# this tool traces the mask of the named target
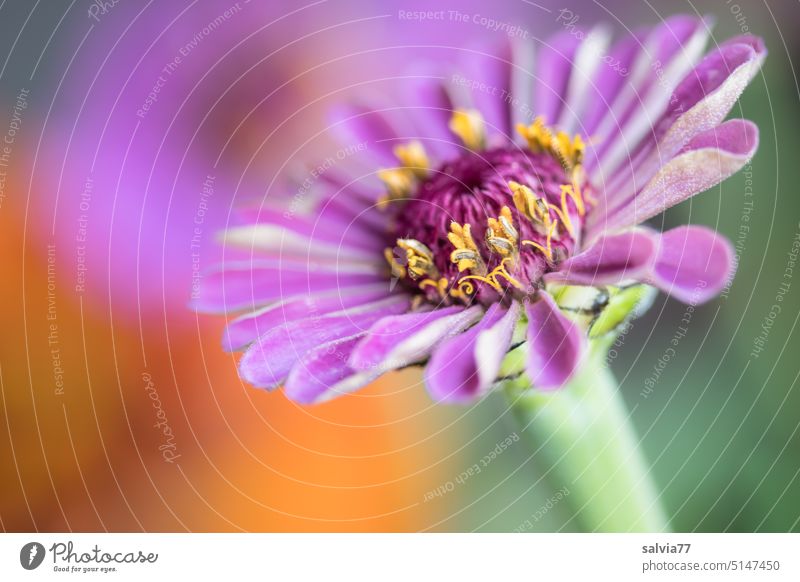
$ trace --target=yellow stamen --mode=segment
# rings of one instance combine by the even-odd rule
[[[450,255],[451,262],[456,263],[460,272],[468,269],[482,275],[486,273],[486,268],[478,248],[471,234],[471,224],[460,225],[453,221],[450,226],[451,232],[448,233],[448,239],[456,248]]]
[[[494,288],[497,292],[502,292],[502,289],[498,282],[492,277],[488,275],[485,277],[474,275],[469,275],[471,276],[466,276],[459,280],[458,284],[461,285],[463,281],[468,280],[475,280],[483,282],[488,284]]]
[[[545,126],[543,117],[538,116],[531,125],[518,124],[516,128],[519,134],[527,141],[529,149],[535,153],[547,153],[557,158],[565,169],[572,172],[582,164],[586,145],[582,137],[578,134],[571,136],[563,131],[556,132]]]
[[[531,246],[537,249],[545,255],[548,260],[552,260],[552,255],[550,249],[544,247],[538,243],[528,240],[524,240],[521,244]]]
[[[514,181],[509,181],[508,185],[512,193],[513,201],[517,210],[523,215],[530,220],[536,220],[538,215],[537,206],[537,198],[533,192],[529,187]]]
[[[434,287],[438,292],[441,298],[445,297],[447,293],[448,279],[443,277],[436,281],[429,278],[422,280],[419,284],[419,289],[424,289],[429,286]]]
[[[422,144],[416,140],[404,145],[399,145],[395,147],[393,151],[395,155],[400,161],[403,166],[419,179],[425,179],[428,175],[430,166],[429,159]]]
[[[537,227],[540,222],[543,226],[543,233],[550,232],[552,220],[550,214],[551,209],[555,211],[559,217],[563,218],[562,212],[556,206],[550,206],[546,200],[542,198],[537,198],[530,188],[517,182],[511,181],[509,186],[513,193],[513,198],[515,205],[519,211],[529,219],[541,233],[542,229]],[[569,223],[565,223],[570,234],[574,234]]]
[[[558,224],[558,220],[554,220],[548,233],[546,241],[547,247],[550,251],[551,259],[552,257],[552,244],[551,246],[552,239],[556,231]]]
[[[549,209],[553,210],[556,214],[561,220],[562,224],[570,235],[570,236],[574,237],[574,230],[567,210],[564,205],[564,200],[562,196],[562,209],[557,206],[549,206]]]
[[[450,295],[456,298],[466,300],[468,296],[473,294],[475,290],[474,285],[469,281],[464,281],[463,279],[458,282],[458,288],[452,288],[450,291]]]
[[[532,124],[528,126],[521,123],[517,124],[516,128],[518,132],[528,143],[529,149],[536,153],[545,153],[551,151],[553,144],[553,138],[551,130],[545,126],[543,116],[537,116]]]
[[[410,278],[415,279],[424,275],[437,279],[439,278],[439,273],[434,264],[433,259],[433,254],[427,246],[420,242],[414,239],[397,239],[397,245],[406,251],[408,262],[407,268]]]
[[[528,240],[524,240],[521,244],[525,245],[529,245],[539,250],[544,254],[548,261],[552,261],[553,257],[552,252],[552,239],[559,221],[556,218],[552,223],[548,231],[546,241],[546,247],[536,242]]]
[[[408,170],[404,168],[396,168],[394,169],[386,169],[378,171],[377,175],[387,188],[387,193],[378,200],[378,205],[382,210],[389,203],[393,201],[410,198],[414,184],[413,179],[413,174]]]
[[[484,149],[486,140],[484,120],[479,111],[472,109],[464,110],[460,109],[454,111],[449,124],[449,129],[460,138],[466,147],[474,151],[478,151]]]
[[[519,236],[517,230],[513,227],[511,211],[507,206],[503,206],[499,218],[488,218],[488,229],[486,233],[486,240],[490,249],[504,257],[516,258],[517,252],[517,243]]]
[[[580,188],[577,184],[561,185],[561,196],[562,208],[566,213],[566,198],[567,196],[571,197],[575,204],[579,215],[582,216],[585,214],[585,207]]]
[[[500,276],[506,279],[508,283],[521,290],[523,289],[523,285],[509,274],[505,266],[506,262],[510,262],[512,260],[509,258],[504,258],[499,266],[493,270],[495,281],[498,276]]]
[[[553,145],[554,151],[566,169],[572,170],[581,164],[583,159],[585,148],[585,144],[579,133],[571,138],[566,132],[560,131],[556,135]]]
[[[506,263],[512,260],[509,258],[504,258],[498,266],[485,276],[470,275],[461,278],[458,282],[460,290],[464,282],[470,280],[477,280],[488,284],[492,287],[499,293],[503,293],[503,289],[496,277],[503,277],[509,283],[518,289],[523,290],[522,284],[510,275],[506,269]]]

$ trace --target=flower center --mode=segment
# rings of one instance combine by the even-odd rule
[[[573,253],[580,235],[591,189],[579,166],[564,163],[564,156],[554,155],[553,147],[536,147],[541,143],[534,141],[531,148],[512,146],[487,149],[469,149],[458,158],[429,171],[420,143],[398,148],[397,153],[406,168],[382,171],[388,190],[387,198],[396,208],[389,235],[398,242],[393,249],[386,249],[385,254],[394,275],[408,288],[432,303],[474,302],[490,304],[510,295],[519,296],[534,292],[541,284],[542,276]],[[481,141],[471,135],[471,140],[476,147]]]

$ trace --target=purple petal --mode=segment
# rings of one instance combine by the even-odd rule
[[[351,352],[363,335],[363,334],[323,344],[308,353],[293,366],[285,382],[284,390],[287,397],[297,402],[306,404],[319,403],[340,395],[351,392],[368,384],[379,376],[380,372],[356,372],[346,365]]]
[[[635,230],[613,235],[603,236],[588,249],[562,263],[559,267],[559,271],[547,275],[545,280],[580,285],[599,285],[616,284],[624,280],[640,278],[649,272],[657,255],[658,249],[657,239],[647,231]]]
[[[366,240],[377,241],[371,244],[380,244],[385,241],[386,214],[378,209],[376,202],[381,195],[385,193],[385,188],[380,184],[374,184],[370,187],[366,187],[353,181],[341,182],[335,182],[330,178],[325,180],[332,188],[322,194],[312,211],[315,218],[315,225],[317,230],[327,230],[330,235],[338,234],[340,238],[351,231],[355,231]],[[365,203],[364,196],[369,197],[369,201]],[[378,180],[374,175],[369,177]]]
[[[223,348],[227,351],[235,351],[241,349],[272,329],[287,322],[326,315],[388,297],[389,293],[388,286],[383,284],[351,288],[345,293],[336,292],[329,294],[304,296],[286,300],[233,320],[227,325],[223,338]]]
[[[455,107],[448,89],[448,79],[445,74],[438,74],[429,70],[418,71],[413,77],[403,81],[404,96],[412,108],[411,113],[415,126],[424,147],[441,159],[450,158],[457,154],[460,148],[454,141],[452,132],[448,129],[448,125]]]
[[[351,212],[347,217],[341,217],[342,224],[333,224],[335,217],[323,212],[321,205],[314,209],[313,214],[304,214],[262,205],[238,208],[236,214],[241,218],[244,225],[256,226],[268,225],[285,231],[289,234],[304,237],[316,242],[326,242],[356,248],[371,247],[382,242],[382,236],[385,229],[385,215],[382,220],[379,233],[375,231],[372,221],[364,220],[364,216],[371,203],[352,195],[350,190],[341,189],[329,196],[337,195],[340,200],[345,201]],[[353,219],[361,216],[359,220]]]
[[[696,136],[642,188],[640,192],[616,210],[593,212],[588,221],[589,239],[605,230],[618,229],[636,225],[691,197],[716,185],[740,169],[752,156],[758,147],[758,129],[753,123],[743,120],[732,120]]]
[[[436,348],[425,370],[425,382],[432,397],[437,401],[467,403],[481,396],[497,378],[501,365],[510,345],[521,310],[519,303],[515,301],[507,311],[500,303],[493,304],[477,324],[465,332],[446,341]]]
[[[586,109],[592,105],[592,101],[598,97],[592,94],[594,78],[600,69],[610,70],[609,66],[604,62],[607,54],[610,37],[608,30],[602,27],[596,27],[588,33],[576,49],[562,109],[557,124],[559,128],[569,133],[584,132],[583,122],[586,118]],[[615,75],[620,77],[619,72]]]
[[[482,308],[475,306],[466,309],[456,306],[418,313],[411,313],[383,318],[370,328],[366,336],[359,344],[353,352],[349,362],[350,367],[358,371],[377,370],[386,371],[403,367],[427,358],[433,347],[447,337],[459,333],[478,319],[482,312]]]
[[[664,64],[679,56],[681,52],[685,50],[686,46],[696,34],[698,30],[708,29],[710,22],[693,16],[680,14],[668,18],[660,25],[655,28],[652,36],[648,39],[649,49],[654,51],[653,57]]]
[[[571,378],[580,365],[585,349],[585,335],[579,327],[565,316],[547,293],[540,292],[538,300],[530,303],[526,307],[528,319],[528,353],[527,372],[535,388],[550,390],[560,388]]]
[[[615,44],[610,53],[606,66],[599,67],[593,82],[593,86],[589,90],[591,95],[580,131],[586,135],[594,135],[600,122],[606,117],[624,86],[624,82],[631,72],[634,60],[638,56],[644,36],[643,32],[624,39]]]
[[[600,174],[600,181],[607,181],[622,160],[627,159],[640,141],[652,131],[653,120],[657,119],[665,109],[676,86],[692,69],[701,57],[709,34],[709,23],[703,19],[680,15],[667,19],[647,36],[645,44],[634,63],[632,73],[618,100],[597,130],[600,141],[587,158],[586,167]]]
[[[408,309],[410,302],[406,297],[396,297],[351,309],[341,314],[313,317],[287,323],[275,328],[263,335],[246,351],[239,364],[240,375],[248,382],[259,387],[274,388],[281,384],[297,361],[310,351],[319,346],[336,340],[350,337],[365,332],[373,323],[386,315],[400,313]]]
[[[706,56],[703,60],[679,85],[673,94],[668,110],[658,124],[656,135],[664,134],[668,128],[670,133],[690,136],[682,141],[677,135],[664,143],[669,149],[665,155],[669,156],[697,134],[715,127],[723,121],[743,91],[761,67],[766,56],[766,51],[760,39],[753,39],[753,42],[728,43]]]
[[[533,112],[537,115],[541,115],[549,123],[554,123],[558,118],[563,105],[563,100],[566,93],[576,51],[580,43],[578,36],[567,31],[563,31],[550,39],[542,46],[537,58],[536,66],[534,70],[535,78],[533,94]]]
[[[397,165],[397,161],[393,153],[393,149],[398,143],[399,138],[397,130],[389,120],[389,116],[386,112],[378,111],[362,105],[350,104],[338,106],[332,110],[330,122],[332,128],[339,136],[342,142],[346,145],[366,144],[368,152],[372,153],[381,163],[391,166]]]
[[[347,263],[380,263],[380,256],[374,252],[374,245],[365,241],[362,247],[354,242],[351,230],[349,238],[347,232],[341,234],[341,239],[335,243],[301,235],[274,224],[250,224],[227,229],[223,234],[225,244],[256,252],[260,255],[316,260],[336,260]]]
[[[241,310],[254,310],[263,305],[291,297],[324,291],[333,291],[341,288],[343,294],[351,287],[385,281],[385,276],[374,268],[329,263],[325,264],[282,259],[245,261],[224,264],[203,276],[191,302],[191,307],[200,312],[223,313]]]
[[[478,88],[470,93],[474,107],[480,111],[487,123],[487,129],[492,133],[500,133],[504,136],[511,137],[511,111],[506,98],[511,92],[512,60],[512,49],[510,40],[506,38],[500,45],[489,46],[485,44],[468,51],[462,61],[461,66],[464,72],[464,77],[472,83],[482,83],[485,88]]]
[[[654,266],[651,282],[667,293],[682,301],[693,305],[705,302],[716,296],[732,278],[735,269],[733,248],[727,239],[710,228],[695,226],[682,226],[663,233],[658,258]]]
[[[760,68],[766,55],[766,51],[760,39],[743,37],[737,42],[728,42],[710,54],[682,81],[673,94],[668,109],[655,125],[652,133],[645,138],[637,148],[637,152],[630,161],[626,161],[613,172],[614,176],[609,182],[607,190],[612,193],[608,198],[608,204],[615,204],[630,197],[632,191],[649,180],[666,161],[695,136],[715,127],[723,121],[743,91]]]

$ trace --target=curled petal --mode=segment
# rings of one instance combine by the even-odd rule
[[[509,348],[521,310],[519,302],[514,302],[507,310],[500,304],[492,304],[480,322],[465,332],[449,339],[436,348],[425,370],[425,382],[432,397],[438,401],[467,403],[482,395],[496,379],[502,362]]]
[[[650,278],[651,282],[667,293],[685,303],[696,304],[705,302],[716,296],[732,278],[735,269],[733,249],[729,241],[712,229],[698,226],[684,226],[673,229],[662,234],[659,253]]]
[[[585,350],[586,342],[585,335],[577,325],[566,317],[547,293],[540,292],[537,300],[528,304],[526,308],[528,319],[528,352],[527,371],[534,387],[544,390],[553,390],[561,387],[570,379],[579,367]]]
[[[659,148],[662,156],[669,156],[696,135],[713,128],[723,121],[741,94],[761,67],[766,56],[766,49],[760,39],[752,38],[752,43],[743,38],[738,42],[729,42],[707,56],[681,83],[675,90],[668,110],[656,128],[656,135],[665,134]]]
[[[636,148],[633,157],[625,160],[612,174],[607,190],[609,194],[604,202],[612,208],[630,198],[637,188],[646,183],[676,152],[697,135],[721,124],[741,94],[761,67],[766,55],[766,50],[761,40],[754,37],[741,37],[726,43],[710,54],[682,81],[673,94],[666,112],[654,126],[652,133],[647,135]]]
[[[739,170],[750,160],[758,146],[758,129],[753,123],[743,120],[731,120],[696,136],[669,162],[663,166],[649,182],[631,199],[617,210],[607,213],[594,213],[590,218],[589,230],[590,238],[605,230],[618,229],[637,225],[698,193],[706,190],[719,183]]]

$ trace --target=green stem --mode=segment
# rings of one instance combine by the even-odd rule
[[[565,500],[572,505],[584,529],[590,531],[625,532],[669,532],[669,522],[659,503],[658,494],[640,450],[616,381],[605,362],[606,346],[595,340],[591,357],[570,383],[559,391],[546,393],[530,389],[525,380],[508,384],[506,394],[528,440],[539,449],[547,465],[547,474],[553,484],[569,490]]]

